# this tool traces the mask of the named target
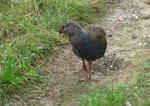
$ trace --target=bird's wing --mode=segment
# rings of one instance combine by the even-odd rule
[[[107,43],[106,38],[106,33],[105,32],[100,26],[96,25],[88,25],[90,26],[86,26],[84,29],[84,33],[85,32],[87,37],[90,41],[99,45],[103,45],[103,44]]]

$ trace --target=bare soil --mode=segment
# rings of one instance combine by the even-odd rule
[[[26,100],[24,100],[20,103],[17,102],[16,105],[43,106],[79,106],[79,99],[80,95],[84,94],[97,87],[100,87],[105,84],[109,85],[116,84],[132,79],[135,75],[135,70],[140,68],[139,64],[143,61],[150,59],[150,0],[122,0],[111,7],[107,15],[99,24],[105,29],[107,33],[113,35],[112,37],[107,37],[108,42],[108,46],[105,54],[105,58],[106,59],[102,58],[93,62],[92,71],[93,71],[92,78],[95,78],[99,80],[98,82],[89,82],[91,83],[83,82],[78,81],[84,78],[83,72],[74,73],[81,70],[82,64],[81,59],[76,56],[72,51],[72,48],[70,44],[68,44],[61,46],[55,55],[51,55],[47,57],[47,61],[43,62],[42,68],[47,71],[47,76],[49,79],[47,83],[41,89],[37,91],[33,91]]]

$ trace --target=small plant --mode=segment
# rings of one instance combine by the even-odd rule
[[[128,92],[125,86],[116,86],[118,87],[113,88],[115,87],[109,87],[99,88],[94,91],[93,91],[86,95],[82,95],[80,99],[80,106],[122,106],[127,100],[127,96]]]
[[[130,88],[130,93],[129,97],[132,104],[136,106],[149,106],[150,102],[149,103],[150,90],[149,92],[150,86],[150,79],[149,81],[150,77],[149,79],[150,73],[148,72],[140,72],[137,76],[136,83],[137,84],[131,87]]]
[[[150,59],[142,63],[142,67],[147,70],[150,70]]]
[[[128,101],[131,105],[136,106],[149,106],[150,104],[149,97],[150,99],[150,76],[149,65],[149,61],[144,61],[146,62],[143,62],[141,71],[138,71],[138,73],[136,77],[136,80],[134,84],[123,86],[125,85],[117,86],[113,87],[115,86],[110,87],[106,86],[105,87],[97,88],[97,89],[92,91],[87,94],[81,96],[80,99],[80,106],[124,106]]]
[[[137,85],[140,87],[150,87],[150,72],[145,72],[147,73],[140,73],[137,77]]]
[[[143,69],[142,68],[139,72],[138,70],[139,74],[137,76],[136,82],[136,86],[134,86],[131,90],[135,91],[133,92],[135,93],[131,92],[133,104],[139,106],[149,106],[150,102],[149,100],[150,96],[150,70],[149,72],[150,67],[149,69],[150,64],[150,60],[145,60],[147,61],[144,61],[141,65]]]
[[[58,45],[66,43],[67,41],[65,37],[59,36],[57,32],[59,27],[66,21],[77,21],[83,25],[88,24],[97,20],[97,13],[95,12],[95,8],[100,14],[104,13],[104,7],[102,4],[101,0],[92,1],[90,0],[82,0],[78,1],[66,0],[26,0],[28,1],[22,0],[18,1],[14,0],[4,0],[0,2],[0,45],[1,43],[0,50],[0,67],[1,65],[0,74],[0,100],[9,100],[10,96],[16,93],[28,92],[31,88],[37,85],[43,81],[44,72],[40,70],[39,65],[40,67],[39,60],[44,59],[46,55],[51,53],[57,49]],[[0,104],[1,106],[1,101]]]

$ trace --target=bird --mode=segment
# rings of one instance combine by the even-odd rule
[[[84,27],[81,27],[78,23],[72,22],[66,22],[60,27],[59,32],[60,34],[64,34],[68,35],[69,39],[70,43],[71,41],[73,51],[78,57],[82,59],[82,68],[81,70],[87,74],[84,75],[86,75],[84,80],[88,81],[92,81],[93,79],[91,77],[91,73],[92,61],[96,61],[96,59],[101,59],[99,58],[103,57],[107,47],[106,33],[103,28],[102,28],[98,25],[91,24]],[[85,60],[88,62],[87,67],[85,64]]]

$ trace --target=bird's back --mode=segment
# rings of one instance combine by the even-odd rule
[[[106,37],[106,33],[105,32],[100,26],[96,25],[89,25],[85,27],[84,30],[87,36],[90,41],[99,45],[103,45],[101,46],[106,45],[107,45]]]
[[[95,58],[101,58],[104,54],[107,46],[106,35],[105,31],[99,26],[97,25],[88,25],[90,26],[86,26],[84,29],[84,30],[89,41],[94,49],[95,50],[91,49],[94,50],[90,52],[94,52],[93,51],[97,52],[97,54]]]

